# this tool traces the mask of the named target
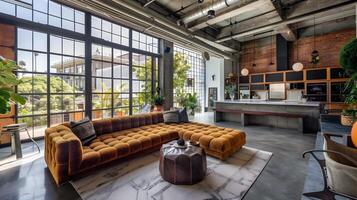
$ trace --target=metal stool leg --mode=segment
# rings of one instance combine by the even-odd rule
[[[22,158],[22,151],[21,142],[20,138],[19,131],[17,131],[13,133],[13,137],[15,148],[16,158],[18,159]]]

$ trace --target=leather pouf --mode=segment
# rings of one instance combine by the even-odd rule
[[[187,143],[187,148],[179,148],[176,144],[176,140],[171,142],[163,145],[160,151],[160,173],[163,179],[173,184],[180,185],[191,185],[199,182],[205,177],[207,169],[206,162],[206,156],[205,152],[202,148],[191,145]]]
[[[357,120],[353,125],[351,133],[352,142],[357,149]]]

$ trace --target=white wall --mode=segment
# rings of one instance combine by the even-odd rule
[[[217,100],[224,100],[224,72],[225,74],[224,67],[224,59],[211,56],[210,60],[209,61],[205,61],[206,67],[206,99],[205,106],[208,107],[208,88],[212,87],[216,87],[217,89]],[[215,75],[215,79],[213,81],[212,79],[212,75]]]

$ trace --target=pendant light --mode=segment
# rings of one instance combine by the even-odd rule
[[[270,52],[271,54],[271,60],[269,64],[270,65],[274,65],[273,60],[273,31],[271,34],[271,42],[270,40],[271,46]]]
[[[248,76],[249,74],[249,70],[247,68],[243,68],[240,73],[241,73],[242,76]],[[243,38],[243,40],[244,40],[244,39]]]
[[[252,67],[256,67],[255,60],[255,35],[253,35],[253,62]]]
[[[243,68],[241,71],[241,75],[244,76],[248,76],[249,74],[249,70],[247,68]]]
[[[210,19],[214,18],[216,15],[214,8],[213,4],[214,6],[214,1],[213,0],[211,1],[212,5],[212,9],[208,10],[207,13],[207,18]]]
[[[319,57],[319,53],[316,49],[316,43],[315,34],[316,36],[315,29],[316,24],[315,19],[315,14],[314,16],[314,20],[313,35],[313,41],[314,39],[313,43],[314,49],[311,54],[311,63],[315,65],[319,63],[320,59]]]
[[[298,33],[298,24],[297,26],[297,30],[296,28],[297,32],[296,30],[297,34],[296,49],[296,61],[293,65],[292,67],[293,71],[299,72],[297,71],[302,71],[304,67],[302,63],[300,62],[299,61],[299,53],[298,48],[299,48],[298,44],[299,40]]]

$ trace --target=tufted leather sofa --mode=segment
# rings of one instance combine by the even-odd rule
[[[176,124],[163,124],[163,113],[150,113],[117,118],[97,120],[92,122],[98,137],[87,146],[83,146],[81,142],[69,127],[68,123],[55,126],[46,129],[45,134],[45,160],[49,169],[58,185],[66,181],[80,173],[106,163],[127,157],[134,154],[160,148],[163,144],[180,137],[184,139],[199,142],[200,146],[205,150],[207,154],[223,160],[242,147],[245,143],[245,133],[241,131],[193,122]]]

